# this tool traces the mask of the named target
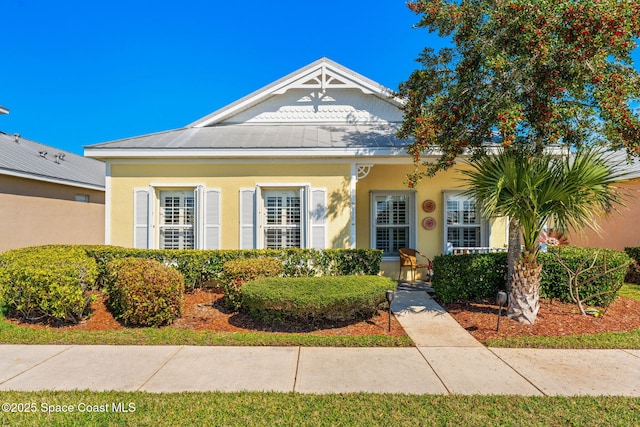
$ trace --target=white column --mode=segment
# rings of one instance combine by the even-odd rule
[[[355,249],[356,247],[356,187],[358,171],[357,165],[353,162],[351,165],[350,190],[350,248]]]

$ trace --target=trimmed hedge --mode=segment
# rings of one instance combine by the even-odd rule
[[[98,275],[96,263],[81,247],[49,246],[40,246],[13,250],[0,254],[0,305],[30,321],[49,320],[77,323],[85,317],[88,312],[91,300],[87,291],[94,283]]]
[[[507,270],[507,252],[499,253],[448,255],[435,256],[433,260],[433,274],[432,283],[436,298],[445,303],[461,300],[473,300],[491,297],[495,297],[498,291],[505,289]]]
[[[456,300],[495,299],[497,292],[506,289],[507,253],[489,253],[485,254],[446,255],[436,256],[433,261],[433,287],[437,298],[444,303],[452,302]],[[582,281],[602,272],[602,256],[606,254],[607,264],[610,269],[630,261],[626,253],[610,250],[566,246],[561,248],[550,248],[549,252],[539,254],[539,262],[543,264],[540,293],[542,297],[558,299],[567,302],[572,302],[569,292],[567,271],[556,260],[554,253],[559,253],[566,264],[575,270],[581,261],[592,259],[595,250],[600,252],[598,260],[600,266],[580,276]],[[623,282],[625,270],[621,269],[596,280],[580,289],[580,294],[583,299],[596,294],[602,294],[588,301],[591,305],[606,306],[615,298],[615,294]]]
[[[336,277],[324,276],[322,277],[273,278],[261,279],[246,283],[241,289],[244,309],[251,315],[261,320],[279,320],[290,319],[298,321],[311,322],[318,320],[349,321],[373,316],[381,304],[386,301],[385,296],[386,289],[395,289],[397,283],[388,277],[376,276],[348,276]]]
[[[569,276],[565,268],[557,262],[555,254],[559,254],[565,263],[574,273],[581,264],[583,269],[588,267],[597,251],[598,255],[594,268],[580,275],[578,280],[583,281],[596,276],[604,272],[603,258],[606,254],[607,270],[623,265],[628,265],[630,261],[629,256],[623,252],[605,249],[598,249],[567,246],[560,248],[549,248],[549,252],[540,254],[539,260],[543,265],[541,281],[541,296],[560,300],[564,302],[572,302],[568,289]],[[626,267],[609,273],[589,284],[583,286],[578,290],[582,300],[591,305],[606,307],[615,299],[618,291],[623,284],[626,271]]]
[[[333,249],[317,250],[311,249],[253,250],[152,250],[127,248],[112,246],[102,246],[88,245],[83,247],[98,264],[99,275],[98,286],[104,285],[107,264],[116,259],[132,257],[153,259],[176,269],[183,274],[187,291],[199,287],[210,281],[225,282],[223,266],[227,262],[235,259],[269,257],[280,259],[286,277],[298,277],[322,275],[328,276],[351,275],[375,275],[379,273],[382,256],[382,251],[374,249]]]
[[[146,326],[159,326],[171,323],[180,316],[184,297],[184,278],[178,271],[155,260],[136,258],[126,258],[114,261],[107,266],[107,283],[105,290],[108,297],[108,304],[116,319],[121,321],[127,325]]]
[[[242,304],[240,292],[241,287],[244,283],[261,278],[275,277],[281,275],[284,269],[281,261],[275,258],[266,257],[268,258],[242,258],[228,261],[223,265],[223,269],[225,277],[224,284],[225,295],[228,303],[232,309],[238,310]]]

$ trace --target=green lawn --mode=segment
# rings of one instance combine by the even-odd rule
[[[286,334],[253,332],[249,333],[241,333],[206,331],[194,331],[185,329],[165,328],[131,328],[119,330],[93,331],[67,331],[52,329],[37,330],[18,326],[6,321],[0,317],[0,344],[73,344],[77,345],[88,344],[141,345],[192,345],[215,346],[303,346],[326,347],[405,347],[414,345],[412,340],[407,336],[398,337],[382,335],[364,336],[322,336],[302,334]]]
[[[0,425],[25,426],[68,426],[72,425],[93,426],[147,425],[160,426],[192,425],[231,426],[414,426],[418,425],[457,426],[554,426],[577,425],[602,426],[638,426],[640,410],[640,399],[619,397],[553,397],[405,395],[399,394],[348,394],[310,395],[290,393],[192,393],[154,394],[138,392],[79,392],[6,392],[2,394],[2,402],[25,404],[36,413],[14,413],[0,412]],[[50,413],[42,412],[50,409],[54,411],[64,409],[75,411]],[[87,408],[99,410],[105,409],[109,412],[84,412]],[[113,412],[124,407],[130,412]]]
[[[640,301],[640,285],[636,284],[632,284],[626,283],[620,290],[618,294],[622,296]]]

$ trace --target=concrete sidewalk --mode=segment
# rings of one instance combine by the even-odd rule
[[[640,350],[571,350],[489,349],[479,344],[421,289],[413,290],[400,287],[391,308],[417,345],[411,348],[359,348],[127,346],[0,345],[0,390],[72,390],[76,389],[163,392],[202,391],[267,391],[314,393],[342,393],[353,392],[433,394],[603,395],[619,395],[640,397]]]

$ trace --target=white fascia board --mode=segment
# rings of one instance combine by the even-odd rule
[[[105,187],[90,184],[82,183],[49,177],[25,173],[9,170],[4,169],[0,169],[0,175],[5,175],[28,179],[32,180],[45,182],[86,189],[90,189],[94,190],[105,191]]]
[[[335,149],[221,149],[183,149],[179,150],[173,149],[114,149],[104,150],[87,148],[84,153],[86,157],[101,159],[126,158],[300,158],[319,157],[328,158],[394,156],[408,156],[405,148],[383,149],[355,149],[351,148]]]
[[[114,158],[107,161],[109,165],[196,165],[194,164],[203,165],[262,165],[267,164],[290,165],[310,164],[308,165],[329,164],[334,165],[336,164],[347,165],[364,163],[372,165],[386,164],[397,165],[407,165],[412,164],[413,160],[412,156],[407,156],[367,157],[365,161],[359,160],[354,160],[354,157],[345,157],[323,158],[316,157],[296,158],[212,158],[155,158],[151,157],[139,158]]]

